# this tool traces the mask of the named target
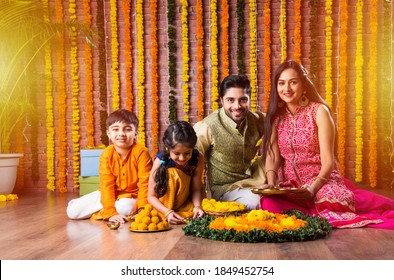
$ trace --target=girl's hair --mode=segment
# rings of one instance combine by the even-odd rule
[[[108,117],[106,121],[107,130],[112,124],[113,124],[117,122],[121,122],[134,125],[136,130],[138,129],[138,126],[139,122],[137,116],[132,112],[128,110],[124,109],[120,109],[111,113]]]
[[[250,82],[247,76],[245,75],[230,75],[225,78],[224,78],[220,84],[219,89],[219,98],[223,98],[227,90],[231,88],[240,88],[244,89],[247,95],[250,96],[252,88],[251,90]]]
[[[196,144],[197,140],[197,136],[192,126],[188,122],[184,121],[175,121],[167,128],[162,139],[164,146],[161,152],[161,156],[163,163],[159,167],[156,172],[154,177],[156,184],[154,189],[158,196],[158,197],[162,197],[166,193],[168,184],[168,177],[167,166],[170,160],[170,150],[175,148],[177,144],[181,144],[189,148],[194,148]]]
[[[263,147],[263,157],[264,163],[267,156],[267,154],[272,152],[271,138],[273,123],[278,116],[283,115],[286,111],[286,106],[280,107],[279,108],[278,104],[281,100],[278,93],[277,88],[278,81],[283,71],[287,69],[292,69],[296,71],[304,89],[305,95],[309,100],[323,104],[328,108],[331,115],[331,110],[323,98],[321,97],[312,81],[308,76],[308,72],[300,63],[290,60],[286,61],[279,65],[274,74],[274,78],[272,82],[271,87],[269,105],[264,128]],[[336,152],[336,143],[335,145],[335,154]]]

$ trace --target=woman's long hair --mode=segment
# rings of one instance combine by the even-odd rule
[[[161,152],[163,164],[160,165],[155,174],[154,179],[156,183],[154,189],[159,198],[160,197],[164,196],[167,190],[168,182],[168,175],[167,166],[170,160],[170,150],[175,148],[176,144],[181,144],[189,148],[194,148],[196,144],[197,140],[197,136],[192,126],[188,122],[184,121],[175,121],[167,128],[162,139],[164,146]]]
[[[278,81],[283,71],[287,69],[294,69],[297,73],[300,79],[304,89],[306,97],[311,101],[318,102],[325,105],[329,110],[331,115],[331,110],[325,101],[320,95],[317,90],[315,86],[309,77],[308,73],[304,67],[297,62],[289,60],[290,61],[286,61],[279,65],[274,74],[274,78],[271,86],[269,106],[266,118],[264,130],[263,147],[263,157],[264,163],[268,153],[273,156],[272,152],[271,137],[273,124],[274,120],[279,116],[284,114],[286,110],[286,106],[279,107],[279,103],[281,100],[278,93],[277,88]],[[335,155],[336,153],[336,140],[335,142]]]

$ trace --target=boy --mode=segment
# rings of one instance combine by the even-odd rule
[[[110,114],[106,121],[107,129],[107,134],[111,143],[102,153],[100,157],[99,175],[100,179],[100,185],[98,190],[70,201],[67,208],[67,214],[70,219],[102,219],[122,223],[127,221],[127,216],[135,212],[138,208],[143,207],[147,202],[148,179],[152,165],[152,161],[148,149],[136,142],[138,131],[138,119],[134,113],[124,109],[120,109]]]

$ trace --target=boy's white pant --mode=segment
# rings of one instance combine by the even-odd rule
[[[67,214],[68,218],[73,219],[84,219],[91,218],[92,214],[102,209],[104,207],[101,203],[101,192],[97,190],[97,191],[92,192],[75,199],[70,200],[67,207]],[[137,200],[133,198],[122,198],[115,201],[115,207],[118,214],[122,215],[127,216],[136,211],[137,204]]]

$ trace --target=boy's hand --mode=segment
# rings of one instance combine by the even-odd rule
[[[118,215],[120,214],[116,215],[115,215],[109,218],[109,221],[112,222],[118,222],[122,224],[128,221],[128,218],[126,216],[122,215]]]

